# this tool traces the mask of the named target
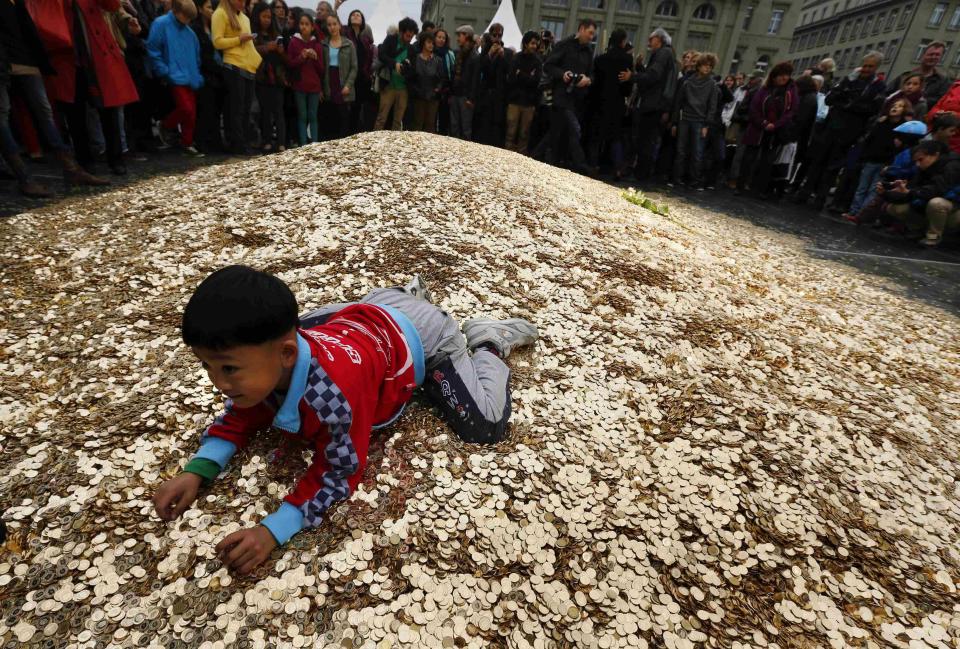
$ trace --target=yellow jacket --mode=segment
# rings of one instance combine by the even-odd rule
[[[239,30],[232,28],[228,16],[222,5],[214,11],[211,21],[212,42],[215,48],[222,51],[223,62],[254,74],[260,65],[261,57],[255,48],[253,39],[241,44],[239,38],[241,34],[251,34],[251,29],[249,19],[244,13],[238,13]],[[224,2],[231,0],[220,0]]]

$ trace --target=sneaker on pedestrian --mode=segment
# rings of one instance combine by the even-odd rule
[[[469,348],[474,349],[487,344],[492,345],[504,359],[517,347],[533,343],[537,340],[538,334],[536,326],[525,319],[517,318],[498,321],[486,318],[474,318],[466,321],[462,327]]]
[[[189,146],[181,146],[181,152],[186,156],[197,158],[205,157],[205,153],[200,152],[195,146],[191,145]]]
[[[918,242],[921,246],[930,248],[938,246],[941,242],[941,237],[933,236],[928,234],[922,239]]]

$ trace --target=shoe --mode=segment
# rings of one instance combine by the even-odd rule
[[[195,146],[192,145],[188,146],[181,146],[181,153],[186,156],[197,158],[205,157],[205,154],[201,153]]]
[[[667,181],[666,184],[667,187],[671,189],[675,188],[676,184],[672,181]]]
[[[127,169],[125,165],[121,163],[110,165],[110,170],[113,175],[119,176],[123,176],[127,174]]]
[[[432,303],[432,295],[419,274],[414,274],[413,278],[403,288],[403,290],[412,296]]]
[[[930,248],[938,246],[941,242],[941,239],[938,237],[932,237],[928,235],[922,239],[918,242],[920,246]]]
[[[159,126],[158,131],[158,138],[161,144],[161,148],[166,149],[171,148],[179,142],[180,134],[178,130],[174,129],[169,129]]]
[[[695,188],[697,192],[701,192],[705,191],[706,187],[702,185],[699,185]]]
[[[32,179],[28,178],[18,183],[18,189],[23,196],[30,198],[49,198],[53,196],[53,192],[45,186]]]
[[[68,152],[62,151],[57,154],[58,159],[63,169],[64,182],[68,188],[74,185],[97,186],[106,186],[111,184],[110,180],[96,176],[83,169]]]
[[[704,188],[709,191],[713,191],[717,188],[716,187],[715,185],[711,183],[712,184],[707,184]]]
[[[500,353],[501,357],[506,358],[514,348],[532,343],[538,339],[537,327],[525,319],[516,318],[499,321],[485,318],[477,318],[466,321],[462,327],[469,349],[475,349],[484,344],[492,344]]]

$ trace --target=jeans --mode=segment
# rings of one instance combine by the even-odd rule
[[[708,126],[708,133],[706,141],[704,145],[705,157],[705,162],[709,161],[708,167],[705,176],[705,184],[709,186],[715,185],[723,167],[726,154],[725,130],[722,124],[717,124]]]
[[[437,133],[437,117],[439,106],[439,99],[433,99],[430,100],[415,98],[413,102],[413,113],[411,129],[415,131],[423,131],[429,133]]]
[[[682,182],[684,178],[684,169],[688,166],[690,183],[696,184],[700,182],[703,160],[705,137],[701,134],[706,127],[706,122],[682,119],[677,127],[676,151],[673,168],[673,177],[675,182]]]
[[[551,113],[550,133],[549,134],[551,150],[549,163],[556,164],[558,154],[565,149],[572,169],[579,172],[587,169],[586,157],[581,144],[581,127],[579,119],[573,107],[561,107],[553,106]]]
[[[454,96],[450,98],[450,136],[469,141],[472,141],[473,127],[474,106],[467,106],[467,97],[459,96]]]
[[[284,112],[284,88],[280,86],[274,86],[262,84],[257,84],[256,89],[257,98],[260,108],[261,145],[265,146],[274,141],[274,131],[276,135],[275,140],[277,146],[286,146],[286,128]]]
[[[297,109],[298,121],[298,138],[300,145],[318,141],[318,109],[320,93],[307,93],[299,91],[295,91],[294,95]],[[309,125],[309,140],[308,137],[308,123]]]
[[[76,161],[83,167],[89,169],[92,165],[94,160],[87,120],[87,107],[90,99],[89,84],[85,69],[81,66],[76,67],[76,89],[73,103],[60,105],[62,112],[66,117],[69,130],[73,143]],[[99,108],[97,111],[105,142],[108,164],[112,167],[123,165],[118,114],[119,108]]]
[[[234,152],[242,152],[246,150],[249,143],[252,139],[251,116],[252,103],[256,84],[254,79],[246,77],[237,70],[224,66],[223,71],[223,77],[228,96],[225,107],[227,128],[226,133],[229,140],[229,148]]]
[[[10,128],[9,118],[11,110],[10,93],[15,91],[24,101],[36,127],[45,144],[51,149],[57,151],[65,151],[66,147],[54,122],[52,109],[49,103],[41,75],[11,75],[10,86],[0,84],[0,145],[5,153],[18,152],[19,148]]]
[[[393,111],[392,129],[397,131],[402,130],[402,120],[406,112],[408,100],[407,88],[397,89],[388,86],[380,90],[380,103],[374,130],[384,130],[387,118],[392,107]]]
[[[861,172],[857,188],[850,206],[850,214],[856,214],[875,194],[874,188],[880,177],[884,164],[880,163],[865,163]]]
[[[536,106],[526,106],[515,104],[508,104],[506,115],[506,149],[524,154],[527,150],[529,141],[530,129],[536,110]]]
[[[163,128],[170,130],[180,127],[180,144],[184,147],[193,146],[196,122],[196,93],[191,87],[175,85],[170,88],[175,107],[162,121]]]

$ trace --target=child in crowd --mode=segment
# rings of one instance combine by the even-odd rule
[[[896,128],[912,118],[912,106],[907,98],[902,98],[892,101],[887,110],[873,125],[864,138],[859,158],[861,168],[858,184],[848,213],[843,214],[845,218],[858,212],[864,204],[872,188],[875,186],[885,165],[895,157],[901,147]]]
[[[676,136],[676,151],[673,168],[673,182],[667,185],[684,182],[684,173],[688,174],[690,184],[699,188],[701,176],[705,140],[707,136],[709,123],[717,111],[718,89],[712,77],[713,70],[717,63],[717,56],[711,53],[703,53],[696,58],[696,73],[688,77],[680,87],[675,103],[676,111],[673,116],[672,135]]]
[[[314,35],[314,21],[305,14],[300,17],[299,32],[290,39],[287,54],[287,60],[293,74],[292,86],[296,104],[298,119],[298,137],[300,146],[318,141],[318,109],[323,83],[323,53],[322,46]]]
[[[197,8],[192,0],[173,0],[170,11],[155,20],[150,29],[149,37],[146,45],[151,67],[156,78],[168,84],[175,108],[163,119],[161,133],[167,132],[167,139],[174,139],[178,126],[180,147],[186,155],[203,156],[193,145],[197,114],[196,94],[204,82],[200,67],[200,46],[196,35],[190,27],[191,22],[197,17]]]
[[[273,548],[284,543],[303,528],[317,526],[330,505],[349,496],[363,477],[371,431],[396,421],[416,387],[421,386],[457,434],[466,442],[493,443],[503,439],[510,414],[509,369],[503,361],[515,347],[536,341],[537,327],[522,318],[499,321],[481,318],[465,322],[462,335],[456,320],[430,303],[430,294],[418,275],[404,288],[375,289],[357,303],[328,305],[298,319],[296,297],[279,278],[244,266],[231,266],[212,273],[196,288],[183,313],[182,335],[218,389],[227,396],[226,409],[202,435],[199,451],[180,474],[161,485],[153,497],[156,511],[163,520],[174,520],[195,501],[199,487],[221,473],[234,453],[245,446],[256,433],[271,426],[311,442],[315,448],[313,462],[277,510],[255,526],[226,536],[216,548],[225,564],[244,575],[264,561]]]
[[[286,83],[287,58],[282,35],[273,8],[265,2],[259,2],[254,9],[253,16],[259,28],[254,42],[256,48],[262,59],[256,74],[256,95],[260,110],[260,123],[261,145],[264,152],[285,150],[286,136],[284,106],[284,95]]]

